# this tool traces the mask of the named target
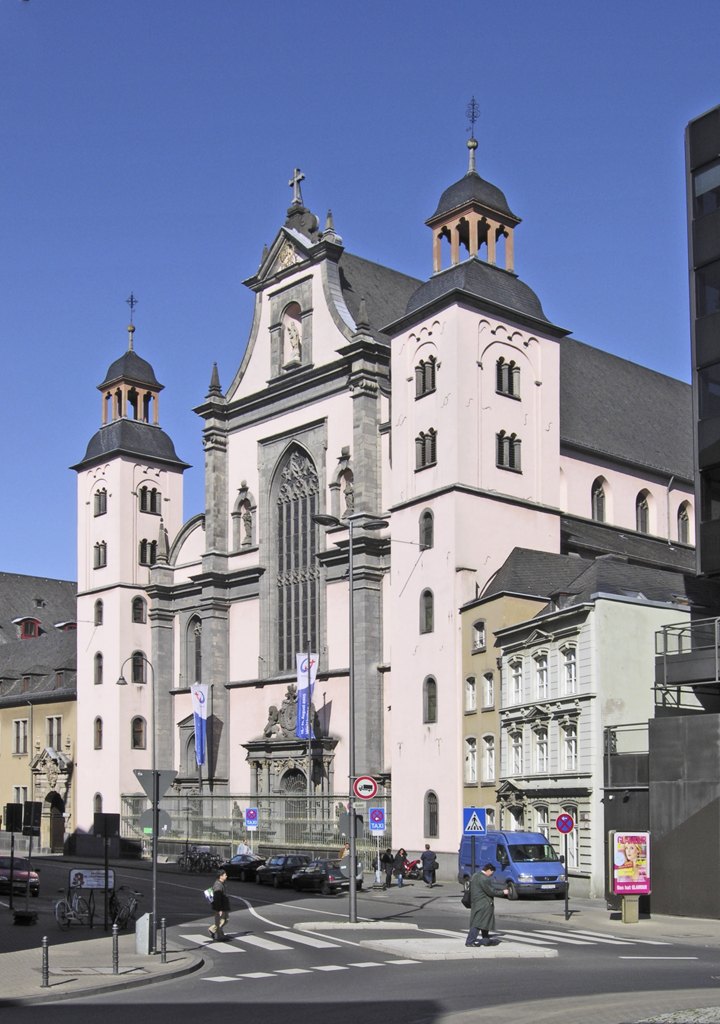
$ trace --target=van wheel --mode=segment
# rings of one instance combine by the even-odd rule
[[[504,884],[508,891],[508,899],[513,901],[519,899],[517,890],[515,886],[511,881],[508,881]]]

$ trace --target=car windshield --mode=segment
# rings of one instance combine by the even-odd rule
[[[13,867],[13,871],[19,871],[26,872],[30,869],[29,862],[26,860],[18,858],[14,858]],[[2,857],[0,860],[0,868],[4,870],[10,870],[10,857]]]
[[[283,865],[285,858],[280,856],[272,857],[268,862],[268,866],[272,866]]]
[[[558,861],[558,856],[553,848],[550,844],[529,843],[508,846],[511,858],[517,863]]]

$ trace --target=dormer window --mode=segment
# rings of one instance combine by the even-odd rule
[[[40,621],[29,617],[14,621],[19,625],[19,638],[22,640],[37,638],[40,634]]]

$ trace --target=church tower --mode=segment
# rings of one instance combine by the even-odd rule
[[[392,336],[392,595],[388,633],[392,637],[391,672],[412,699],[402,699],[403,713],[392,714],[390,760],[393,774],[393,833],[400,835],[416,834],[421,798],[427,834],[434,834],[439,849],[453,849],[461,822],[462,757],[447,765],[448,752],[457,750],[463,736],[461,607],[482,588],[516,545],[545,551],[560,551],[559,340],[566,332],[549,322],[536,295],[514,272],[514,234],[519,223],[502,190],[479,176],[475,164],[477,140],[470,139],[468,172],[444,191],[428,224],[432,232],[432,276],[410,296],[405,315],[385,330]],[[437,830],[428,833],[428,821],[437,822]]]
[[[151,566],[167,557],[167,537],[174,537],[182,524],[183,474],[188,465],[177,457],[172,441],[159,425],[159,396],[162,388],[151,365],[134,351],[134,324],[129,325],[127,351],[111,364],[101,384],[101,425],[90,441],[83,459],[72,467],[77,473],[78,569],[78,726],[78,767],[77,822],[82,830],[92,825],[94,811],[120,812],[117,794],[140,792],[133,769],[150,767],[153,722],[157,722],[157,765],[171,764],[171,729],[162,728],[167,701],[156,681],[156,661],[151,632],[152,609],[146,589],[150,581]],[[116,685],[121,674],[130,685]]]

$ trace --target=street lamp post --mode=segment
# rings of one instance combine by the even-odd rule
[[[312,516],[313,521],[319,525],[327,527],[348,527],[348,544],[349,628],[348,635],[349,641],[348,694],[349,715],[348,736],[348,770],[349,792],[348,802],[349,830],[348,838],[349,846],[349,923],[357,923],[357,903],[356,852],[357,842],[354,785],[356,779],[355,752],[355,654],[354,631],[354,525],[359,520],[365,520],[362,524],[362,528],[368,530],[379,530],[388,526],[388,521],[365,513],[358,513],[342,520],[335,516],[327,514],[317,514]]]
[[[157,913],[157,879],[159,808],[159,780],[156,759],[156,726],[155,703],[155,675],[153,663],[142,653],[142,663],[150,669],[151,692],[151,765],[152,787],[152,841],[151,852],[152,886],[151,933],[151,954],[157,954],[157,931],[156,927]],[[137,653],[126,658],[121,667],[117,685],[124,686],[128,684],[122,673],[125,666],[139,656]]]

